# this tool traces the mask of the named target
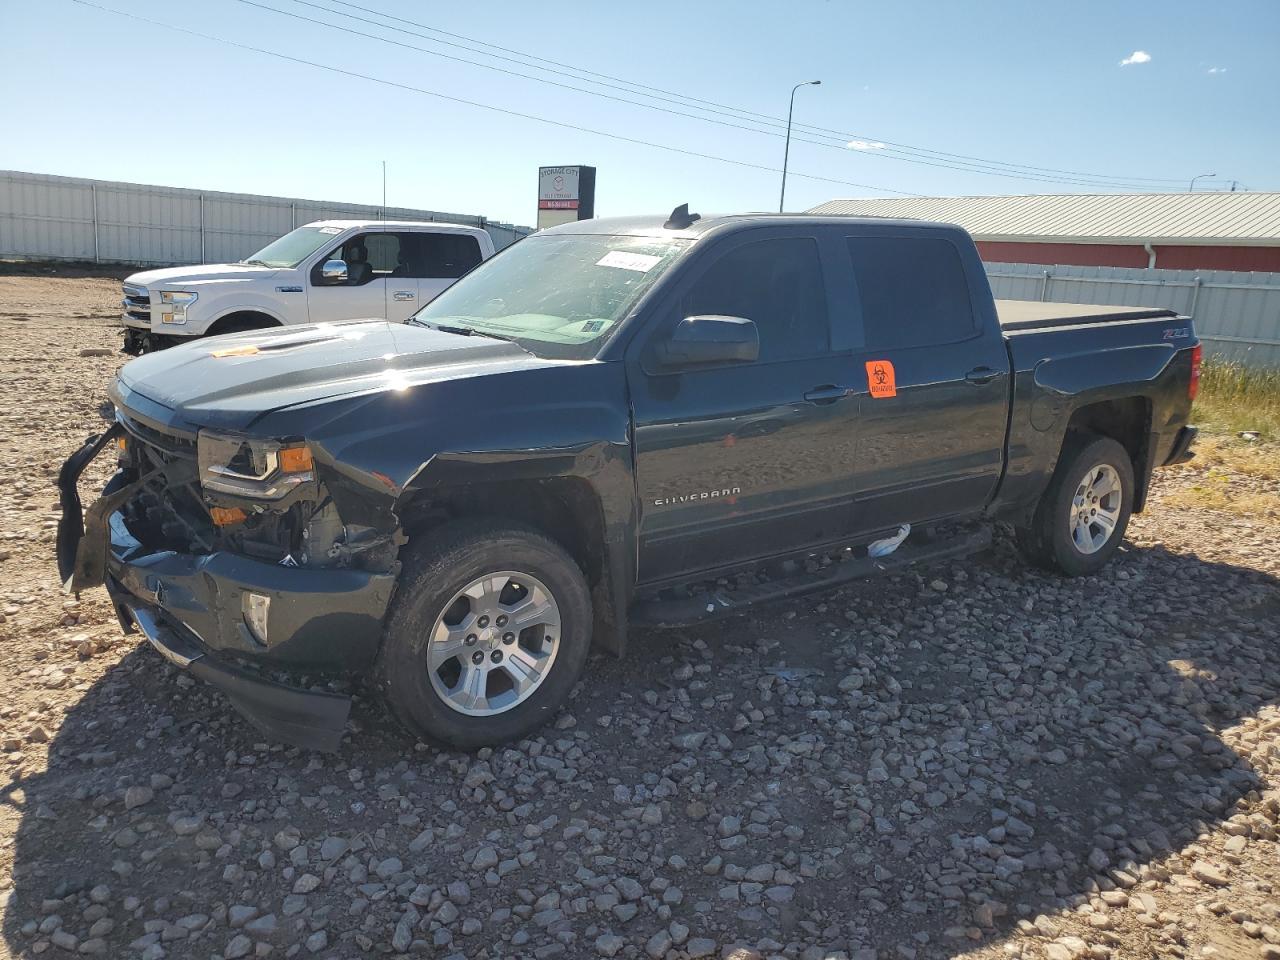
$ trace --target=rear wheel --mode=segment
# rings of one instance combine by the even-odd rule
[[[1131,515],[1135,485],[1132,461],[1124,447],[1113,439],[1084,434],[1068,441],[1057,469],[1029,524],[1018,529],[1019,546],[1026,557],[1038,565],[1072,576],[1088,575],[1096,572],[1108,563],[1121,544]]]
[[[592,619],[589,592],[581,570],[560,546],[534,530],[518,526],[463,521],[426,533],[422,547],[411,548],[381,650],[380,672],[392,711],[418,736],[454,747],[472,749],[520,738],[536,730],[562,706],[580,675],[589,650]]]

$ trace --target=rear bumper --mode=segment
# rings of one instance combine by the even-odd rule
[[[1198,434],[1198,428],[1191,426],[1183,426],[1176,437],[1168,455],[1163,465],[1167,466],[1186,462],[1194,458],[1194,452],[1190,449]]]

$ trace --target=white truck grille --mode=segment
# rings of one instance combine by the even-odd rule
[[[151,309],[149,292],[147,288],[132,284],[124,283],[123,288],[122,308],[123,314],[122,318],[127,325],[141,325],[150,328],[151,318]]]

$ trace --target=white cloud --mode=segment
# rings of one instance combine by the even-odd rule
[[[1120,61],[1120,66],[1149,63],[1152,58],[1150,54],[1142,50],[1135,50],[1131,55]]]
[[[1228,68],[1224,67],[1210,67],[1207,71],[1207,73],[1213,75],[1222,74],[1226,72]]]
[[[880,150],[885,149],[885,144],[881,142],[858,140],[851,140],[846,145],[848,149],[861,151]]]

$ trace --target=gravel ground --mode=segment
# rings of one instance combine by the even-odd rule
[[[1,950],[13,956],[252,957],[795,957],[1280,958],[1280,588],[1280,519],[1161,505],[1198,478],[1195,468],[1165,472],[1115,565],[1100,578],[1064,580],[1024,570],[1006,539],[975,560],[774,606],[751,617],[683,631],[637,632],[627,661],[594,658],[569,708],[537,739],[469,756],[414,744],[372,699],[359,698],[342,752],[327,757],[263,742],[216,693],[182,675],[117,627],[100,590],[74,601],[61,595],[52,563],[58,465],[102,420],[107,379],[117,366],[116,279],[0,276],[0,611],[4,804],[0,806],[0,889],[5,907]],[[1241,491],[1272,481],[1251,474],[1232,478]]]

